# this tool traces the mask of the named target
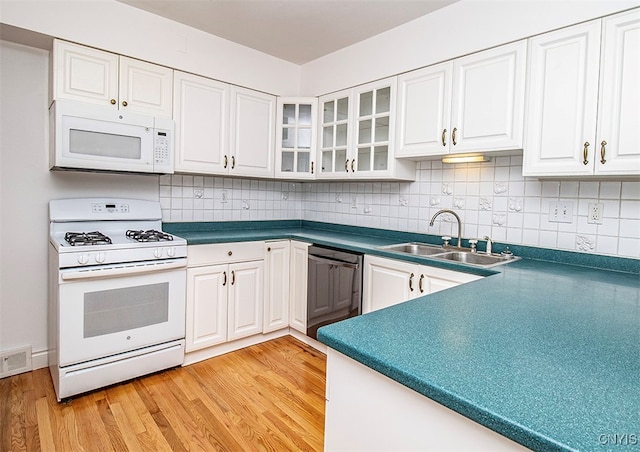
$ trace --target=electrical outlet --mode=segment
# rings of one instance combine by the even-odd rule
[[[221,203],[227,203],[228,198],[227,196],[227,192],[226,190],[222,190],[221,193]]]
[[[549,215],[549,222],[568,223],[573,223],[573,202],[569,201],[562,202],[555,202],[550,204]]]
[[[353,209],[357,209],[358,206],[357,201],[357,196],[353,195],[351,199],[351,208]]]
[[[603,222],[602,217],[603,219],[603,207],[604,207],[602,203],[589,203],[588,210],[587,223],[594,224],[602,224]]]

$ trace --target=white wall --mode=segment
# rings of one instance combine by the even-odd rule
[[[634,7],[640,5],[639,0],[569,0],[544,1],[540,0],[463,0],[391,30],[303,65],[301,92],[305,95],[320,95],[390,76],[538,34]]]
[[[159,176],[133,176],[87,173],[50,172],[48,165],[48,52],[38,49],[0,41],[0,232],[0,345],[0,350],[31,345],[35,355],[34,366],[46,365],[46,356],[38,353],[47,349],[47,331],[46,318],[47,296],[48,209],[49,199],[90,196],[119,196],[158,200]]]
[[[294,96],[299,94],[300,67],[254,50],[113,0],[88,0],[76,1],[54,0],[0,0],[0,22],[47,35],[72,41],[212,78],[222,81],[274,94]]]

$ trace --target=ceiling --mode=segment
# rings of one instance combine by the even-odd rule
[[[296,64],[303,64],[393,28],[453,3],[459,0],[160,0],[117,0],[124,3],[271,55]]]

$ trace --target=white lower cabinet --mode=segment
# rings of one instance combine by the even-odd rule
[[[263,331],[265,333],[288,327],[289,326],[290,284],[290,240],[265,242],[265,289]]]
[[[364,263],[363,292],[363,313],[367,313],[403,302],[415,298],[479,279],[483,277],[475,275],[402,261],[369,255],[365,255]]]
[[[189,246],[187,275],[186,340],[186,351],[190,352],[262,332],[263,321],[264,285],[263,279],[264,265],[264,242],[249,242],[242,243]]]
[[[302,333],[306,334],[307,324],[307,288],[308,266],[308,250],[309,244],[303,242],[291,241],[290,272],[290,280],[289,284],[290,292],[290,319],[289,321],[290,327]]]

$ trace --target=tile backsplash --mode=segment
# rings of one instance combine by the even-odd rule
[[[432,228],[428,226],[431,218],[439,209],[453,209],[462,219],[462,237],[467,238],[482,238],[489,235],[493,241],[627,257],[640,257],[640,181],[541,180],[522,176],[522,156],[496,157],[487,163],[449,165],[436,161],[419,162],[415,182],[288,182],[205,176],[172,175],[160,177],[160,197],[164,221],[227,221],[300,219],[413,232],[457,236],[457,224],[451,215],[440,215]],[[600,204],[602,217],[599,224],[588,222],[589,204]],[[556,215],[561,222],[550,221]]]

